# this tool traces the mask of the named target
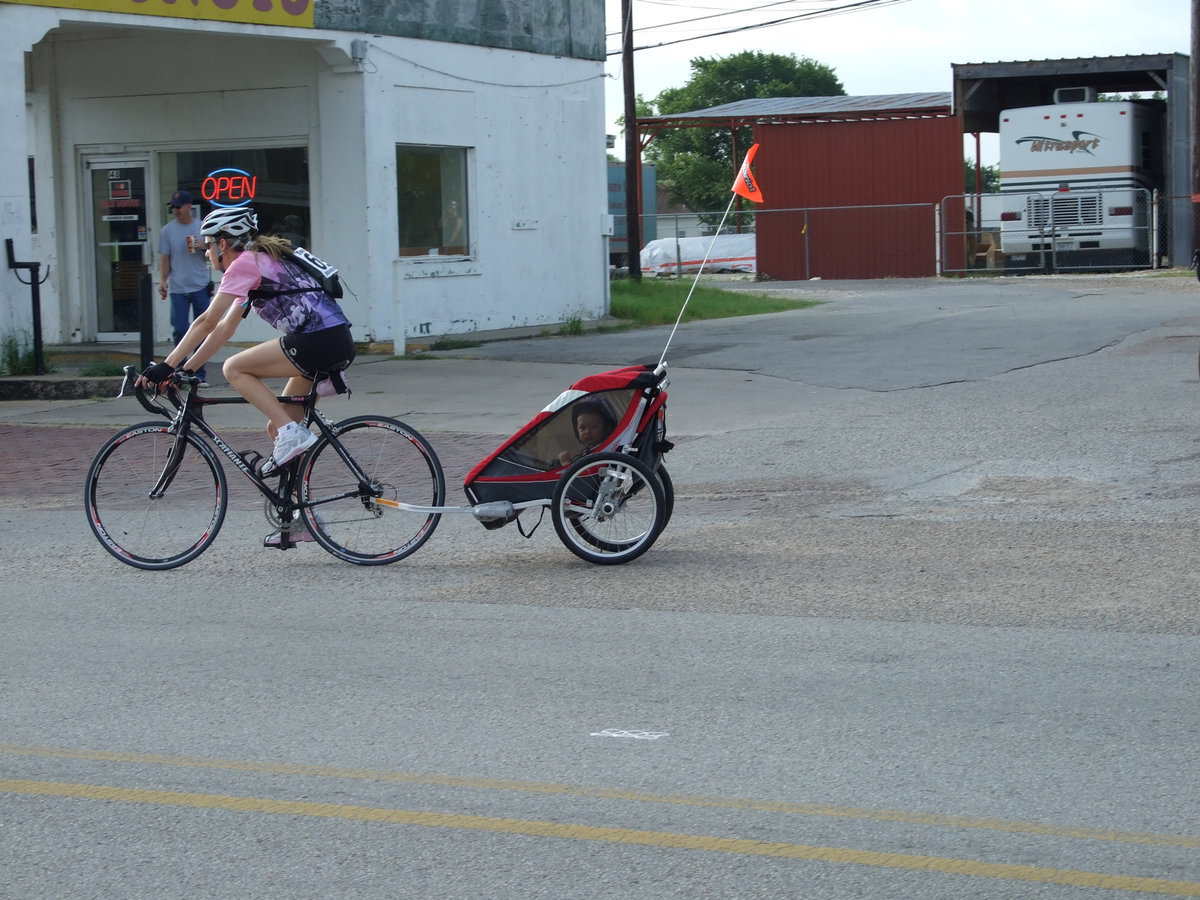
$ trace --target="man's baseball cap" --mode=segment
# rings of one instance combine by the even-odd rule
[[[171,197],[169,202],[171,207],[179,208],[185,205],[191,205],[193,201],[191,194],[185,190],[181,190],[174,193]]]

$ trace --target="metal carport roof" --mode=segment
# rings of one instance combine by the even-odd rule
[[[1052,104],[1055,89],[1063,87],[1092,87],[1104,93],[1162,91],[1173,97],[1183,93],[1185,104],[1189,75],[1189,56],[1173,52],[1169,54],[1019,61],[963,64],[952,64],[954,108],[963,117],[965,132],[998,132],[999,112],[1004,109]]]
[[[739,127],[756,124],[783,124],[809,122],[848,121],[885,118],[938,117],[952,115],[952,94],[946,92],[877,95],[809,97],[782,97],[742,100],[684,113],[638,118],[639,131],[650,138],[661,131],[672,128],[697,127]]]

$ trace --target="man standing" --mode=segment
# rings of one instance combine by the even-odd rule
[[[187,190],[177,190],[169,200],[174,220],[165,224],[161,230],[158,245],[160,257],[160,295],[165,299],[170,294],[170,320],[176,345],[188,330],[191,320],[208,308],[211,296],[211,282],[199,220],[192,217],[192,196]],[[205,370],[203,366],[196,374],[203,380],[207,380]]]

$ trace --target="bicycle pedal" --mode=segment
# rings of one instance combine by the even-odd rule
[[[259,472],[259,466],[263,458],[261,453],[253,449],[248,449],[238,452],[238,455],[249,468],[253,471]]]
[[[267,456],[261,463],[257,471],[261,478],[265,479],[274,475],[278,475],[288,468],[295,467],[300,461],[301,457],[297,457],[281,465],[277,464],[272,456]]]
[[[296,543],[291,539],[290,534],[286,531],[281,532],[277,532],[267,536],[263,541],[263,547],[269,549],[287,550],[296,546]]]

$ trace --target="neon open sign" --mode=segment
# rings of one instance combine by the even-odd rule
[[[233,168],[226,168],[212,171],[202,182],[201,194],[204,199],[214,206],[221,207],[241,207],[252,203],[255,197],[257,178],[242,170]]]

